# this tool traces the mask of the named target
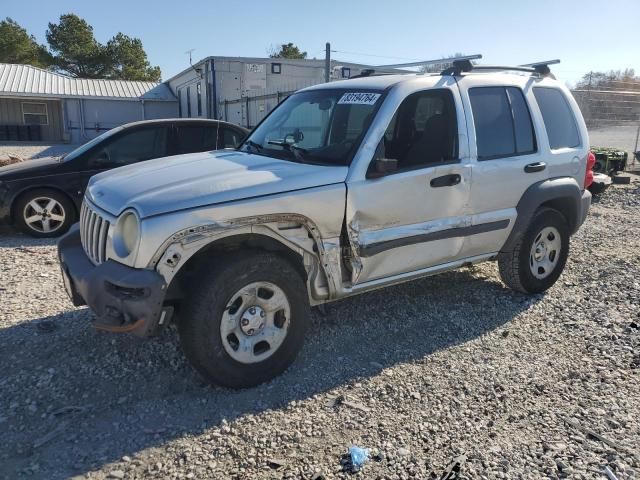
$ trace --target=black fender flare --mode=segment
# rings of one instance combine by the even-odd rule
[[[510,252],[526,230],[536,210],[546,204],[559,210],[567,219],[571,236],[575,233],[581,224],[582,214],[582,190],[574,178],[570,177],[558,177],[538,182],[530,186],[524,193],[516,206],[517,218],[509,236],[500,251],[505,252]]]

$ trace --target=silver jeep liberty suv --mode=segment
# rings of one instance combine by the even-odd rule
[[[569,91],[549,73],[548,62],[525,67],[475,66],[463,58],[440,74],[373,75],[305,88],[282,102],[250,135],[237,150],[189,154],[139,163],[96,175],[89,184],[78,224],[59,242],[59,255],[66,287],[75,305],[88,305],[95,313],[98,328],[148,336],[175,320],[185,354],[196,369],[211,382],[234,388],[253,386],[280,374],[291,364],[302,346],[311,306],[479,262],[497,260],[502,281],[519,292],[538,293],[550,288],[562,273],[569,251],[569,238],[582,225],[590,205],[589,143],[583,118]]]

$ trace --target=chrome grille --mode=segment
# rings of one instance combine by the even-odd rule
[[[80,226],[81,242],[86,254],[94,264],[100,264],[106,260],[106,252],[107,236],[110,224],[108,220],[104,219],[85,202],[83,202],[80,215]]]

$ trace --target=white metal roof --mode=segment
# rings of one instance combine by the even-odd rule
[[[0,63],[0,96],[54,97],[55,98],[84,97],[125,100],[136,99],[163,101],[176,101],[175,97],[171,91],[165,84],[152,82],[116,80],[92,79],[75,78],[28,65],[8,64]]]
[[[279,63],[285,65],[291,65],[311,67],[324,68],[325,64],[325,59],[295,59],[272,57],[240,57],[218,56],[208,56],[195,63],[191,66],[174,75],[165,82],[167,83],[189,71],[193,71],[197,67],[211,60],[216,61],[222,61],[248,63],[265,63],[263,64]],[[368,65],[350,62],[344,62],[337,59],[331,59],[331,68],[338,66],[348,67],[358,69],[362,69],[377,68]],[[402,72],[402,70],[389,68],[378,68],[378,71],[385,72]]]

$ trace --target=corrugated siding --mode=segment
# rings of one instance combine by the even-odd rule
[[[93,97],[119,99],[139,98],[162,101],[175,101],[175,97],[166,85],[152,82],[74,78],[27,65],[6,64],[0,63],[0,95],[48,96],[63,97]]]
[[[0,125],[24,125],[24,119],[22,109],[22,103],[43,103],[47,105],[48,119],[48,125],[41,125],[42,141],[52,141],[57,142],[62,140],[63,136],[63,129],[61,109],[61,102],[49,100],[28,100],[6,99],[0,98]]]

